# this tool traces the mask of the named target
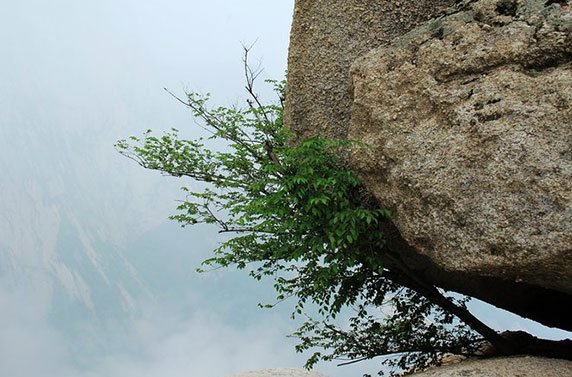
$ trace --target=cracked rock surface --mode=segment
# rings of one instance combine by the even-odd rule
[[[463,274],[468,277],[491,277],[503,281],[543,288],[568,295],[560,310],[569,313],[572,294],[572,14],[566,0],[482,0],[467,2],[463,9],[431,21],[394,40],[390,46],[374,49],[354,62],[350,75],[350,86],[353,99],[348,138],[363,141],[373,147],[368,151],[356,149],[349,158],[367,187],[383,205],[395,211],[392,220],[407,243],[443,271]]]
[[[286,124],[292,124],[300,138],[319,133],[335,137],[345,137],[350,114],[351,99],[346,86],[350,66],[355,59],[373,48],[389,44],[392,39],[409,31],[455,3],[455,0],[429,0],[417,1],[395,0],[296,0],[290,42],[288,62],[288,86],[294,90],[288,90],[284,116]]]
[[[412,375],[414,377],[541,377],[572,377],[572,362],[562,360],[523,356],[518,357],[500,358],[464,361],[457,364],[436,368],[420,373]]]

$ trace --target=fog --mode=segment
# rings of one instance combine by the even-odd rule
[[[238,371],[285,365],[296,366],[301,362],[292,352],[291,345],[284,341],[284,332],[289,330],[280,318],[269,316],[242,327],[223,318],[211,308],[203,307],[188,318],[181,318],[172,311],[156,311],[147,313],[130,323],[119,339],[114,339],[113,351],[93,357],[86,356],[78,362],[76,352],[70,347],[69,340],[46,321],[48,316],[44,306],[35,304],[38,293],[21,291],[15,292],[0,292],[2,335],[0,339],[0,351],[2,355],[0,370],[1,376],[79,376],[83,377],[116,376],[130,377],[181,376],[223,376]],[[205,304],[205,300],[194,300],[195,305]]]
[[[218,271],[199,276],[193,271],[218,243],[218,236],[212,228],[182,229],[167,219],[182,196],[179,187],[190,183],[143,170],[116,152],[113,145],[118,139],[140,134],[150,127],[157,132],[176,126],[187,137],[199,136],[200,131],[186,110],[162,89],[182,95],[186,89],[212,93],[213,105],[245,104],[242,58],[243,44],[252,45],[252,63],[265,68],[257,88],[265,100],[275,100],[261,79],[284,77],[293,1],[102,1],[94,2],[25,0],[4,3],[0,15],[0,170],[0,333],[0,376],[98,377],[223,376],[243,371],[275,367],[302,367],[305,357],[294,352],[295,340],[285,337],[297,327],[290,319],[292,304],[287,302],[275,310],[260,310],[256,304],[272,302],[275,296],[270,282],[256,283],[242,271]],[[318,369],[332,375],[338,373],[335,366],[323,365]],[[360,374],[365,366],[350,369]]]
[[[201,134],[187,110],[162,89],[182,95],[186,89],[212,93],[213,105],[242,105],[246,97],[243,88],[242,44],[252,45],[253,63],[264,68],[258,88],[264,99],[272,100],[271,92],[262,82],[263,78],[283,79],[294,0],[195,1],[103,0],[94,2],[22,0],[4,3],[0,15],[0,197],[0,375],[10,377],[54,376],[105,377],[222,376],[249,370],[276,367],[301,367],[307,356],[294,353],[295,339],[287,338],[298,323],[290,319],[293,302],[286,302],[272,310],[260,310],[256,304],[273,302],[272,282],[254,282],[243,271],[221,270],[197,276],[194,270],[219,241],[216,231],[207,227],[183,229],[167,219],[182,196],[179,187],[190,183],[144,170],[115,151],[113,145],[118,139],[140,134],[149,128],[159,132],[175,126],[188,138]],[[474,308],[492,325],[501,328],[524,328],[554,337],[565,336],[478,303]],[[334,364],[320,364],[317,369],[333,377],[376,372],[376,361],[337,369]]]
[[[252,282],[244,273],[220,272],[197,276],[193,271],[218,242],[216,233],[207,229],[185,231],[167,220],[181,196],[178,189],[184,182],[144,171],[114,151],[114,141],[151,128],[160,132],[176,125],[188,137],[199,133],[188,112],[162,89],[181,94],[187,89],[213,92],[213,104],[243,104],[242,44],[254,44],[252,59],[264,67],[263,79],[284,77],[293,1],[112,1],[82,2],[61,0],[51,1],[22,1],[3,4],[0,20],[0,83],[0,194],[0,307],[0,376],[221,376],[245,370],[282,366],[301,366],[304,359],[293,352],[293,341],[285,338],[294,328],[287,307],[274,312],[258,310],[257,303],[272,298],[270,287]],[[259,88],[263,96],[270,93],[262,84]]]

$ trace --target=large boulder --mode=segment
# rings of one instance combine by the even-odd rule
[[[439,286],[470,295],[551,326],[572,329],[572,80],[572,14],[565,0],[479,0],[457,1],[455,6],[400,36],[394,36],[408,28],[396,26],[394,32],[377,27],[393,19],[391,13],[379,13],[369,36],[351,31],[371,24],[359,25],[360,14],[368,14],[371,9],[348,8],[335,1],[316,1],[314,8],[299,0],[294,25],[289,66],[289,85],[287,117],[291,125],[302,137],[318,133],[364,141],[372,148],[356,150],[348,157],[367,187],[384,206],[393,210],[388,246],[399,250],[413,269]],[[351,42],[353,36],[366,49],[377,42],[381,45],[355,59],[358,49]],[[397,1],[367,1],[373,10]],[[351,30],[343,34],[349,49],[342,48],[339,29]],[[385,45],[382,40],[392,39],[391,45]],[[309,34],[299,38],[304,29]],[[348,58],[339,58],[348,51]]]
[[[394,210],[393,222],[409,245],[444,271],[463,272],[470,276],[488,276],[572,294],[572,14],[560,4],[545,5],[542,1],[482,0],[473,3],[467,10],[432,21],[393,41],[390,47],[376,49],[357,60],[350,71],[353,103],[348,138],[366,142],[372,149],[353,152],[351,159],[367,187],[384,206]]]
[[[424,372],[411,375],[414,377],[459,377],[464,376],[469,377],[572,377],[572,361],[523,356],[517,357],[465,361],[451,365],[442,367],[434,368]]]

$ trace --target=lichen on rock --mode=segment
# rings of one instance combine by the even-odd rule
[[[263,370],[246,372],[232,375],[227,377],[327,377],[322,374],[315,372],[302,369],[292,368],[275,368],[273,369],[267,369]]]
[[[391,46],[374,49],[353,63],[350,75],[353,100],[348,138],[366,142],[372,147],[370,152],[356,151],[351,159],[364,182],[383,205],[395,210],[394,222],[406,242],[442,269],[538,286],[572,295],[572,13],[560,4],[529,0],[483,0],[468,3],[467,9],[429,22],[394,40]]]
[[[454,4],[455,0],[430,0],[416,1],[392,0],[296,0],[295,5],[288,60],[288,86],[296,90],[289,90],[286,97],[285,122],[294,125],[299,136],[304,137],[318,133],[335,137],[345,137],[350,114],[351,100],[346,85],[350,66],[355,59],[373,48],[389,44],[392,39],[403,34]]]
[[[525,356],[518,356],[520,357],[497,358],[482,360],[470,360],[451,365],[435,368],[413,375],[413,377],[458,377],[462,376],[473,377],[536,377],[540,376],[547,377],[572,377],[572,361]]]

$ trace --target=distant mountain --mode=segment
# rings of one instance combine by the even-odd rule
[[[249,278],[245,272],[219,271],[198,276],[194,270],[215,248],[219,238],[215,230],[208,227],[183,229],[166,218],[175,211],[176,199],[183,197],[178,187],[187,182],[146,171],[114,151],[113,144],[117,138],[128,136],[128,131],[118,131],[118,123],[105,122],[92,134],[85,131],[95,127],[92,123],[86,124],[68,114],[45,119],[32,109],[26,114],[12,106],[13,113],[0,113],[0,278],[5,289],[16,291],[24,287],[33,294],[25,299],[41,303],[51,325],[62,334],[80,359],[87,354],[112,352],[129,334],[136,322],[158,308],[179,317],[191,317],[204,308],[219,315],[220,320],[240,328],[253,323],[267,312],[257,309],[257,302],[273,302],[275,296],[271,284],[262,285]],[[289,308],[284,304],[284,318],[288,318]]]
[[[42,302],[52,324],[61,331],[75,337],[90,334],[113,323],[134,318],[141,313],[140,302],[153,302],[155,294],[125,254],[126,249],[140,237],[160,225],[166,223],[180,184],[144,171],[114,151],[113,142],[123,134],[121,123],[108,120],[108,116],[92,114],[83,119],[77,109],[56,103],[30,104],[26,109],[20,100],[0,91],[0,172],[0,278],[4,289],[15,291],[24,287],[35,294],[34,299]]]

